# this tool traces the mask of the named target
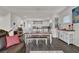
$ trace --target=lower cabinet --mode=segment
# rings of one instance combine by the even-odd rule
[[[73,44],[73,42],[74,36],[73,38],[74,34],[74,31],[66,31],[60,30],[58,31],[59,39],[60,39],[69,44]]]

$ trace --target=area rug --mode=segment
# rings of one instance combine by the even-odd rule
[[[55,51],[30,51],[30,53],[65,53],[61,50],[57,50]]]

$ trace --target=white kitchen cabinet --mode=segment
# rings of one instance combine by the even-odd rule
[[[68,31],[60,30],[58,31],[59,35],[58,33],[59,37],[59,39],[60,39],[69,44],[73,44],[74,35],[74,31]]]

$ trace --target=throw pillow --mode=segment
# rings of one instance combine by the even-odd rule
[[[6,43],[6,48],[7,48],[16,44],[19,44],[20,42],[18,35],[13,35],[15,36],[6,36],[6,41],[7,45]]]

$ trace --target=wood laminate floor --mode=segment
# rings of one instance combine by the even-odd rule
[[[38,43],[40,44],[36,45],[35,41],[32,41],[32,42],[28,44],[30,50],[33,51],[52,51],[61,50],[65,53],[79,53],[79,47],[77,47],[73,45],[69,45],[61,40],[59,39],[53,38],[52,40],[52,44],[49,43],[49,39],[48,41],[48,45],[45,44],[45,41],[41,41],[41,39]]]

